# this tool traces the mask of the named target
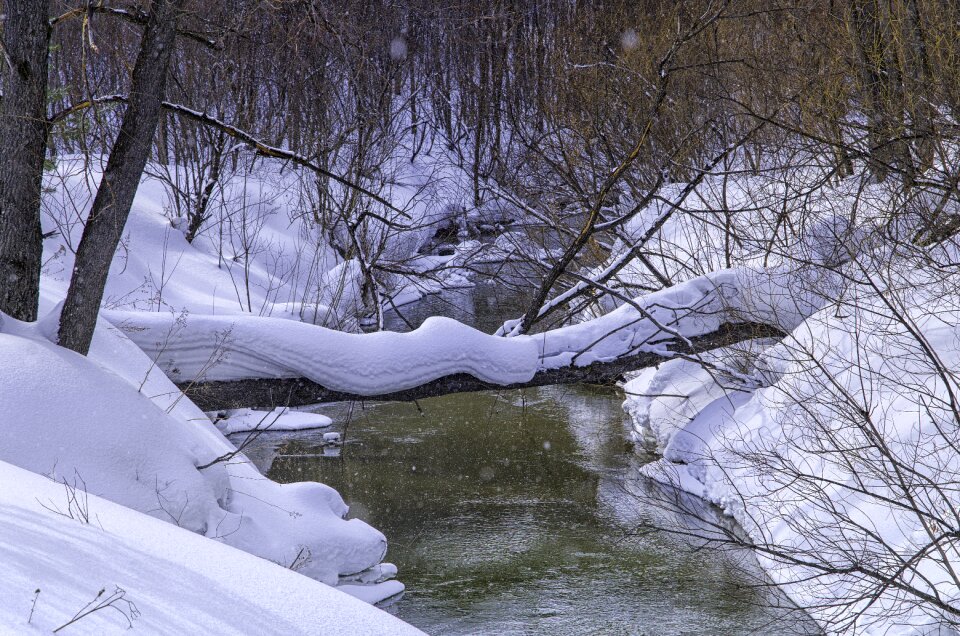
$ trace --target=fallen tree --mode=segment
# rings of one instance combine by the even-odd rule
[[[644,352],[607,362],[595,362],[586,366],[573,366],[540,370],[528,381],[503,385],[479,379],[469,374],[459,373],[442,377],[409,389],[372,395],[366,395],[329,389],[306,378],[256,378],[220,381],[183,382],[177,385],[191,401],[205,411],[250,407],[304,406],[314,404],[344,401],[412,401],[449,394],[493,390],[506,390],[565,384],[612,385],[621,380],[627,371],[654,366],[677,356],[691,356],[721,347],[756,338],[784,337],[784,333],[775,326],[756,323],[724,324],[715,332],[687,339],[687,343],[675,337],[661,343],[669,353]]]
[[[224,316],[105,311],[104,316],[136,343],[193,401],[206,410],[252,406],[294,406],[344,400],[414,400],[451,393],[579,383],[612,384],[628,371],[656,365],[672,358],[690,356],[751,339],[781,337],[822,306],[823,292],[837,281],[830,268],[813,266],[796,268],[739,268],[717,271],[635,299],[598,318],[536,334],[511,337],[491,336],[449,318],[429,318],[416,330],[406,333],[349,334],[291,320],[240,315]]]

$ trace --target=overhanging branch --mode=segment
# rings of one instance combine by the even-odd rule
[[[108,15],[120,18],[139,26],[146,26],[148,19],[148,13],[141,8],[135,6],[128,9],[105,6],[98,4],[89,4],[77,7],[49,20],[50,27],[54,27],[63,22],[73,18],[96,13]],[[177,35],[199,43],[209,48],[216,49],[221,48],[215,40],[199,32],[177,28]]]
[[[163,109],[202,124],[216,129],[239,141],[251,149],[257,154],[266,157],[286,160],[326,177],[344,186],[354,190],[378,202],[388,209],[407,219],[411,218],[409,214],[398,208],[384,198],[356,183],[334,173],[318,165],[305,156],[267,144],[246,131],[207,114],[182,105],[164,101],[161,105]],[[74,114],[89,109],[96,105],[111,103],[126,103],[128,98],[124,95],[115,94],[87,99],[60,110],[48,119],[48,125],[51,126]],[[403,226],[374,212],[367,210],[354,222],[359,222],[364,217],[371,217],[392,228],[402,228]]]

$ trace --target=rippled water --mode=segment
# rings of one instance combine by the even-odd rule
[[[391,542],[386,560],[396,563],[408,592],[386,610],[433,634],[686,634],[801,633],[811,628],[794,613],[762,607],[777,598],[749,586],[757,572],[750,557],[706,550],[691,551],[691,545],[672,534],[656,532],[638,536],[633,532],[648,513],[636,495],[636,467],[645,461],[628,447],[621,396],[613,389],[549,387],[535,390],[444,396],[415,404],[333,405],[319,410],[333,418],[347,439],[339,457],[328,456],[322,445],[322,432],[265,433],[250,453],[273,480],[284,481],[318,480],[336,488],[351,507],[351,513],[383,531]]]

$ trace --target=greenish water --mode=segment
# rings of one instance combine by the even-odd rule
[[[548,387],[523,391],[450,395],[418,403],[338,404],[317,409],[331,417],[346,441],[338,456],[322,445],[323,431],[263,434],[246,452],[271,478],[283,482],[316,480],[337,488],[351,508],[351,514],[382,530],[390,544],[387,560],[396,564],[408,591],[385,609],[431,634],[809,634],[814,627],[797,611],[770,608],[786,601],[755,585],[759,574],[752,556],[705,549],[666,531],[637,533],[644,520],[688,530],[695,521],[659,513],[649,499],[658,495],[636,473],[640,465],[655,458],[638,456],[629,445],[621,394],[617,390],[586,387]],[[387,315],[387,329],[403,331],[433,315],[446,315],[491,333],[505,320],[522,314],[535,277],[521,268],[492,266],[476,287],[435,294]]]
[[[391,544],[386,559],[396,564],[408,592],[386,610],[432,634],[685,634],[804,633],[812,628],[794,612],[765,608],[779,599],[751,586],[757,571],[749,556],[699,549],[673,534],[632,532],[653,512],[638,497],[637,467],[647,460],[629,449],[620,395],[613,389],[549,387],[535,390],[445,396],[413,404],[340,404],[318,409],[332,417],[346,440],[339,457],[322,448],[322,432],[264,433],[248,454],[274,479],[283,482],[317,480],[335,487],[351,507],[351,516],[361,518],[384,532]]]

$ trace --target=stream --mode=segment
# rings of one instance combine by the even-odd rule
[[[380,529],[390,541],[386,560],[396,564],[407,593],[383,609],[432,634],[802,634],[816,632],[811,622],[770,589],[754,587],[759,570],[750,554],[711,550],[667,531],[636,532],[643,521],[654,519],[662,527],[665,513],[651,511],[637,495],[644,487],[636,468],[657,458],[636,453],[630,444],[620,391],[612,388],[558,386],[524,390],[451,395],[410,403],[341,403],[315,408],[335,420],[332,430],[263,433],[245,452],[270,478],[282,482],[317,480],[338,489],[351,509],[350,514]],[[515,305],[499,286],[481,285],[471,289],[446,292],[402,309],[414,325],[430,314],[450,315],[490,332]],[[323,432],[339,430],[346,441],[338,453],[323,445]]]

